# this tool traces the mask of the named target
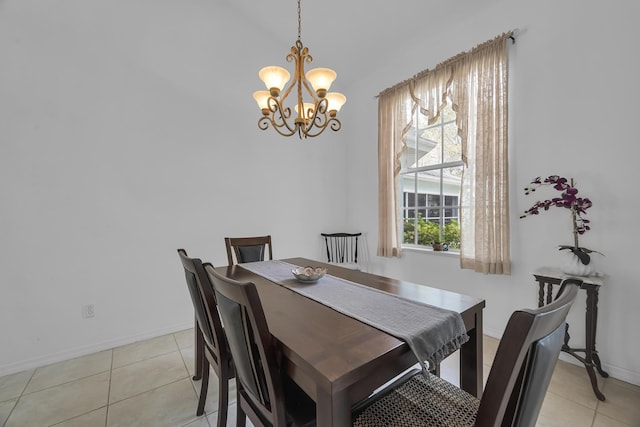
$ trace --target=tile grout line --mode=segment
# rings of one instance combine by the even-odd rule
[[[2,427],[5,427],[6,425],[9,421],[12,415],[23,396],[25,391],[32,380],[35,373],[38,368],[35,368],[30,376],[28,381],[25,384],[18,397],[17,398],[15,403],[9,412],[8,416],[4,422]]]
[[[90,410],[82,414],[79,414],[67,419],[56,422],[56,423],[49,426],[47,427],[54,427],[59,425],[84,416],[90,413],[106,407],[108,405],[104,405]]]
[[[109,382],[107,394],[107,402],[106,407],[105,422],[104,420],[105,427],[107,427],[108,423],[109,414],[109,410],[111,402],[111,396],[110,396],[112,381],[113,366],[114,360],[114,350],[112,347],[111,352],[111,362],[109,372]]]
[[[167,351],[151,355],[141,359],[121,365],[114,369],[118,369],[126,367],[134,364],[137,363],[157,357],[166,355],[175,352],[175,350],[169,350]],[[113,365],[113,360],[112,362],[112,367]]]
[[[185,368],[187,372],[187,377],[191,386],[191,387],[194,392],[196,399],[196,403],[199,398],[199,393],[197,389],[196,385],[193,379],[193,377],[189,371],[188,366],[181,348],[174,333],[173,336],[177,346],[178,346],[178,350],[182,360]],[[206,411],[206,407],[203,414],[208,424],[209,424]],[[195,353],[195,342],[194,344],[194,355]],[[194,370],[197,369],[194,365]]]
[[[181,348],[174,333],[173,336],[177,346],[178,346],[179,352],[185,368],[187,372],[187,376],[190,382],[195,394],[197,399],[199,398],[199,393],[197,389],[196,385],[193,379],[193,377],[189,371],[188,366]],[[195,342],[194,344],[194,355],[195,353]],[[198,368],[194,366],[194,371]],[[186,347],[189,348],[191,347]]]
[[[106,370],[98,372],[93,373],[85,376],[80,377],[56,384],[40,389],[27,393],[21,393],[20,398],[38,393],[57,387],[66,385],[71,383],[89,378],[103,374],[110,371],[107,368]]]
[[[114,359],[112,353],[112,361],[109,380],[109,392],[107,410],[107,416],[105,422],[105,427],[108,421],[109,409],[113,404],[117,404],[141,395],[184,380],[185,378],[180,378],[174,381],[161,385],[149,390],[146,390],[123,399],[111,403],[110,392]],[[186,378],[190,379],[190,375],[188,370],[184,363],[184,359],[176,338],[174,333],[171,334],[177,350],[169,351],[151,356],[116,368],[114,369],[119,369],[138,363],[167,355],[176,351],[179,353],[187,374]]]
[[[190,377],[187,369],[187,376],[173,380],[165,384],[158,385],[153,388],[147,390],[141,391],[137,393],[122,399],[113,402],[109,401],[109,406],[125,401],[131,398],[139,396],[148,392],[154,391],[159,389],[168,385],[174,384],[185,379],[189,379]],[[174,353],[177,351],[173,351],[169,353],[164,353],[157,356],[153,356],[134,363],[139,363],[159,357],[165,356],[172,353]],[[121,369],[119,366],[116,370]],[[111,376],[110,378],[110,384],[111,382]],[[180,353],[179,349],[177,352]]]
[[[73,417],[59,422],[51,426],[52,427],[83,416],[100,409],[104,407],[106,408],[105,421],[105,427],[106,427],[108,414],[109,403],[109,399],[111,383],[111,374],[113,363],[113,349],[108,349],[111,353],[111,360],[109,369],[99,373],[80,378],[76,380],[69,381],[60,385],[67,384],[71,382],[97,375],[107,372],[109,373],[109,383],[107,393],[107,400],[104,406],[101,406],[97,408],[92,409],[83,414],[80,414]],[[56,386],[52,386],[51,388]]]
[[[600,390],[603,394],[605,389],[608,378],[603,377],[599,375],[599,372],[596,372],[596,382],[599,390]],[[596,400],[596,405],[594,410],[594,414],[591,426],[596,427],[596,420],[598,417],[600,404],[602,403],[597,397]],[[598,381],[598,377],[602,379],[601,385]],[[590,388],[592,389],[593,387],[591,383],[589,383]]]
[[[186,369],[188,378],[191,380],[191,375],[189,371],[187,363],[186,363],[184,355],[175,335],[174,333],[173,336],[173,337],[177,347],[178,347],[178,351],[180,355],[182,361],[185,368]]]
[[[187,377],[196,397],[196,402],[198,401],[199,397],[198,393],[195,386],[191,373],[189,371],[188,366],[181,348],[176,337],[176,335],[174,332],[173,337],[176,343],[182,361],[187,373]],[[208,415],[205,411],[202,415],[208,426],[211,426],[208,419]],[[184,427],[188,427],[188,425],[193,423],[198,420],[194,420],[185,425]],[[195,342],[194,344],[194,352],[195,350]]]

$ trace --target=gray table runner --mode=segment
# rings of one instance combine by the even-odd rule
[[[269,280],[319,302],[341,313],[356,319],[405,341],[409,346],[424,369],[427,370],[426,361],[432,369],[448,355],[457,349],[469,339],[461,315],[452,311],[410,300],[376,289],[326,274],[316,284],[304,284],[297,281],[291,273],[298,266],[279,261],[263,261],[265,262],[244,263],[239,266]]]

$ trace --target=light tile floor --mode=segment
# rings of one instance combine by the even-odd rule
[[[200,384],[193,380],[193,329],[179,332],[0,378],[0,426],[5,427],[90,427],[141,426],[194,427],[217,426],[217,389],[214,373],[211,380],[204,416],[196,417],[195,412]],[[589,380],[583,368],[559,360],[538,421],[538,426],[585,427],[640,427],[640,388],[614,379],[600,379],[600,386],[607,398],[605,402],[598,401],[592,392]],[[498,340],[485,336],[484,345],[485,377],[493,360]],[[443,362],[442,376],[457,384],[456,361],[455,356]],[[235,387],[232,381],[228,425],[235,426]]]

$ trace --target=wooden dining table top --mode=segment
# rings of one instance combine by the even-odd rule
[[[353,403],[367,396],[378,387],[404,370],[416,364],[417,360],[407,344],[399,339],[304,296],[245,269],[240,265],[215,268],[218,272],[236,280],[253,282],[258,290],[270,331],[278,342],[282,353],[284,370],[317,404],[318,426],[350,425],[350,409]],[[280,260],[298,266],[327,267],[327,274],[397,295],[408,299],[461,313],[471,341],[461,347],[461,386],[479,397],[482,386],[482,310],[485,305],[484,300],[448,291],[328,264],[304,258],[292,258]]]

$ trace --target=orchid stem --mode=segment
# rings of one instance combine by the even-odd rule
[[[571,210],[573,227],[574,242],[574,246],[576,250],[579,248],[579,242],[578,237],[577,224],[576,219],[577,221],[576,213],[575,204],[572,204]],[[571,187],[574,187],[574,179],[572,178],[571,177],[570,182]]]

